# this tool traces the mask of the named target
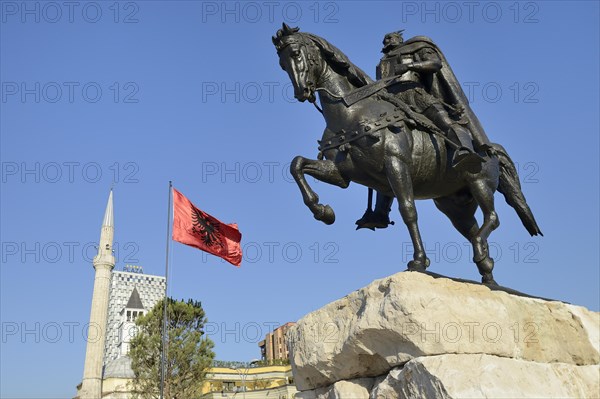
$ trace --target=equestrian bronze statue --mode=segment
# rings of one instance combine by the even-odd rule
[[[531,235],[542,234],[523,195],[515,166],[504,148],[489,141],[479,121],[471,109],[462,89],[439,48],[428,38],[420,36],[404,41],[401,32],[393,32],[384,38],[384,55],[377,68],[376,82],[354,64],[338,49],[321,37],[284,25],[273,38],[282,69],[288,73],[294,88],[294,95],[297,100],[315,103],[318,95],[326,125],[319,147],[318,160],[296,156],[291,164],[291,173],[300,188],[304,201],[316,219],[332,225],[336,217],[330,205],[323,205],[305,178],[306,174],[324,182],[346,188],[352,181],[369,187],[369,206],[364,216],[357,222],[358,228],[385,228],[390,223],[388,215],[393,198],[397,199],[401,216],[408,229],[414,249],[413,259],[408,264],[408,270],[424,271],[429,265],[418,227],[415,199],[433,199],[435,204],[451,221],[454,226],[473,246],[474,260],[485,284],[496,284],[492,272],[495,263],[489,255],[487,237],[500,225],[494,206],[494,192],[500,190],[508,204],[512,206]],[[478,206],[483,212],[483,224],[479,226],[474,215]],[[378,193],[375,209],[371,209],[371,197],[373,189]]]

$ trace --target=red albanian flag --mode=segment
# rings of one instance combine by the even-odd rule
[[[222,258],[234,265],[239,266],[242,260],[242,251],[240,246],[241,236],[237,224],[224,224],[217,219],[195,207],[185,196],[173,188],[174,209],[173,228],[172,238],[176,241],[194,247]]]

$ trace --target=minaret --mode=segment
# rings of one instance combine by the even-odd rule
[[[98,253],[93,260],[93,266],[95,270],[95,276],[90,317],[89,329],[84,369],[83,379],[79,395],[79,399],[100,399],[102,392],[102,379],[103,357],[106,338],[109,292],[112,270],[115,265],[115,259],[113,255],[113,238],[114,234],[113,213],[113,193],[111,189],[102,225]]]

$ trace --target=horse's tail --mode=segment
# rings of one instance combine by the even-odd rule
[[[500,174],[498,190],[503,194],[507,203],[514,208],[517,214],[521,220],[524,226],[531,235],[543,235],[539,228],[522,192],[518,174],[514,164],[507,152],[501,145],[495,143],[491,145],[497,154],[499,160]]]

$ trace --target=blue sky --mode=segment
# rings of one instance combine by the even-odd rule
[[[321,116],[311,105],[293,101],[287,74],[280,70],[271,37],[284,21],[327,39],[373,77],[384,33],[405,28],[405,37],[428,35],[441,47],[470,98],[472,106],[492,140],[503,144],[518,164],[524,192],[545,236],[530,238],[513,211],[496,195],[501,226],[490,238],[498,283],[527,293],[599,309],[599,127],[598,2],[463,2],[211,2],[183,1],[83,2],[2,2],[0,34],[1,77],[1,293],[2,349],[0,353],[1,398],[71,398],[82,376],[85,350],[84,327],[88,321],[93,280],[92,259],[109,190],[114,183],[117,269],[127,264],[142,265],[147,273],[164,274],[165,230],[168,180],[199,207],[225,222],[239,223],[246,257],[240,269],[181,244],[173,244],[169,294],[203,301],[219,360],[249,360],[260,356],[257,342],[274,325],[292,321],[377,279],[404,270],[410,254],[409,236],[394,206],[392,218],[397,224],[382,232],[354,231],[354,224],[366,207],[366,188],[354,184],[345,190],[309,180],[322,199],[336,210],[337,222],[330,227],[313,220],[286,168],[295,155],[316,158],[316,142],[325,126]],[[432,262],[430,270],[444,275],[479,280],[467,243],[428,200],[418,203],[420,229]]]

